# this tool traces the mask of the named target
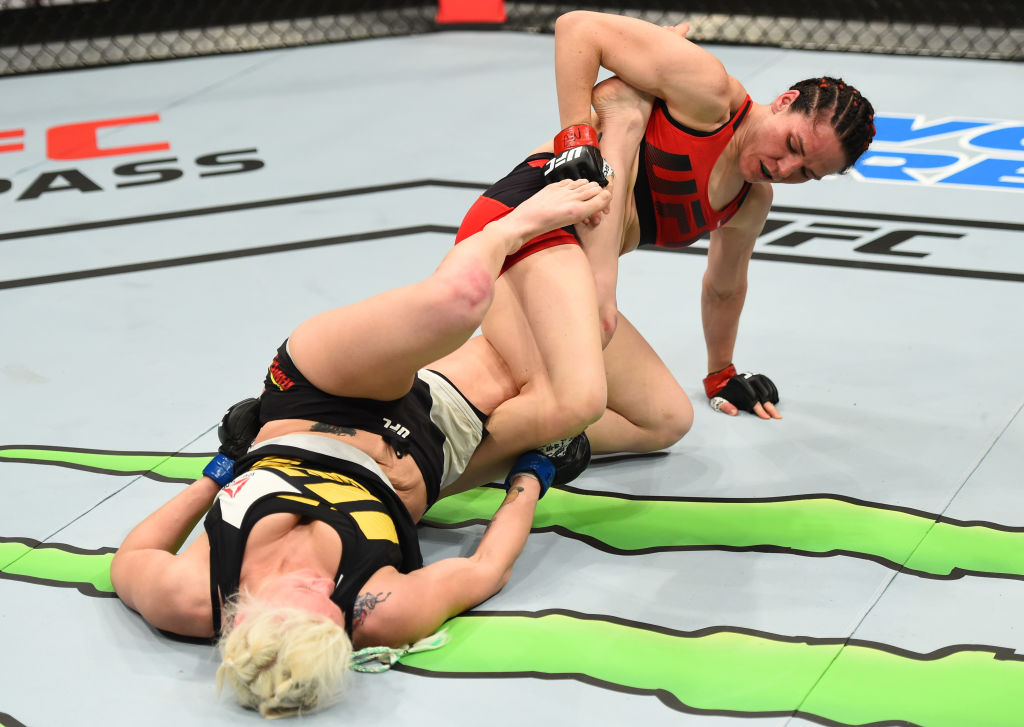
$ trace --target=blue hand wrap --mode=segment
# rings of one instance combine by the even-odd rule
[[[209,477],[222,487],[233,481],[234,477],[234,461],[222,453],[218,453],[203,469],[203,474]]]
[[[505,481],[506,492],[510,489],[514,477],[519,474],[530,473],[537,477],[541,486],[540,494],[538,499],[542,498],[547,491],[555,476],[555,466],[549,458],[535,451],[531,451],[521,455],[515,463]]]

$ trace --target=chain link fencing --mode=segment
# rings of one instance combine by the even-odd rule
[[[690,38],[699,42],[759,45],[788,48],[1024,61],[1024,0],[689,0],[682,11],[679,1],[621,0],[580,5],[553,3],[504,2],[505,20],[499,23],[442,24],[437,22],[438,3],[395,0],[163,0],[151,3],[134,0],[0,0],[0,75],[47,71],[425,33],[455,28],[490,29],[551,33],[557,16],[572,9],[590,9],[632,15],[660,24],[691,23]]]

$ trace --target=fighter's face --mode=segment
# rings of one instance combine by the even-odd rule
[[[792,111],[784,94],[772,104],[770,114],[751,137],[741,155],[741,170],[746,181],[794,184],[820,179],[827,175],[837,173],[845,166],[845,155],[835,131],[824,115],[812,116]]]

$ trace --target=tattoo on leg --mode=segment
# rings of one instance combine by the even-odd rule
[[[356,432],[355,428],[339,426],[320,422],[315,422],[310,426],[310,431],[328,433],[340,436],[354,436]]]
[[[392,592],[372,594],[370,591],[358,596],[355,602],[353,612],[353,628],[362,624],[366,619],[372,610],[380,603],[386,601]]]

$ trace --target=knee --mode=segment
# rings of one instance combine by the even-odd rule
[[[693,410],[692,405],[684,392],[680,391],[680,396],[673,401],[670,406],[664,408],[659,412],[659,416],[645,428],[650,451],[659,450],[672,446],[683,438],[691,429],[693,422]]]
[[[436,273],[433,277],[433,286],[436,297],[436,309],[454,325],[473,328],[479,326],[491,303],[494,293],[494,281],[490,274],[482,265],[468,264]]]
[[[544,443],[555,441],[576,435],[595,422],[604,414],[607,404],[607,396],[606,387],[601,383],[593,386],[581,385],[569,391],[557,392],[548,400],[540,412],[541,416]]]
[[[599,312],[599,320],[601,332],[602,344],[603,348],[607,347],[613,336],[617,327],[618,321],[618,310],[616,305],[609,305],[607,306],[602,306]]]

